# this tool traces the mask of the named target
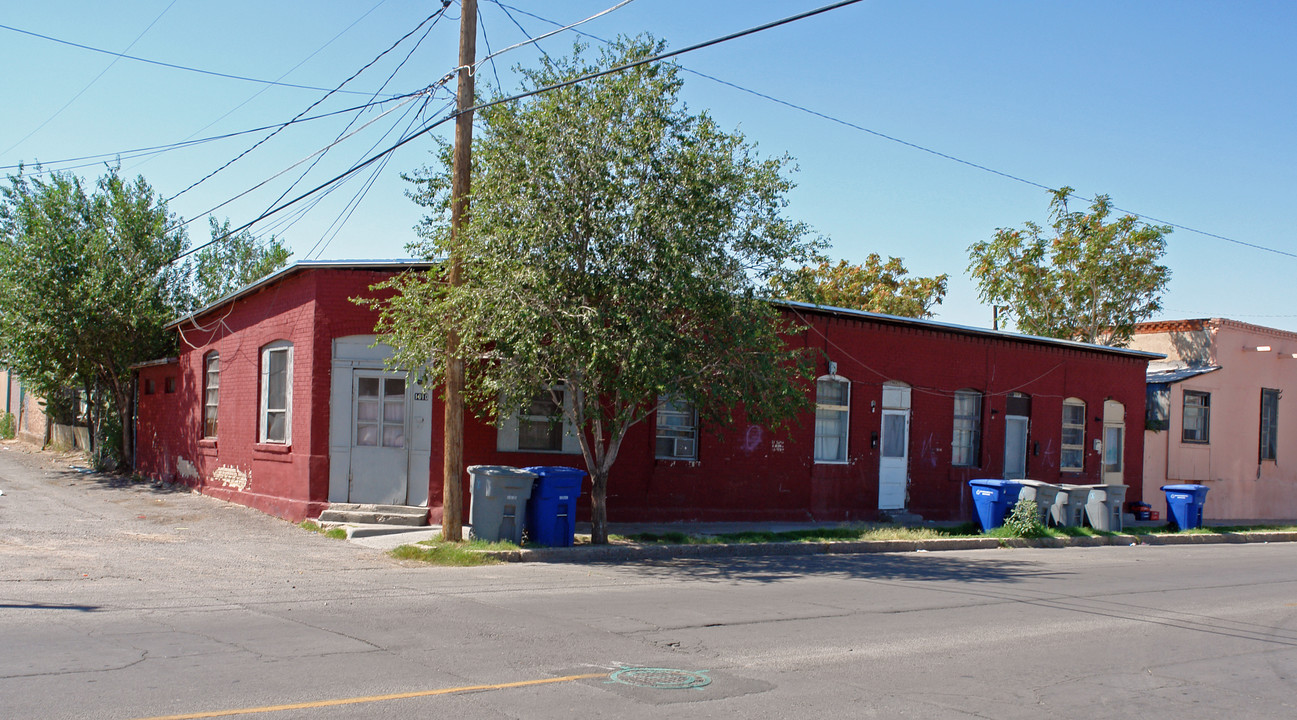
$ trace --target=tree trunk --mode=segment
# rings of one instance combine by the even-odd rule
[[[608,543],[607,514],[607,491],[608,471],[595,468],[592,475],[591,508],[592,534],[591,540],[592,544],[600,545]]]
[[[116,399],[119,411],[119,421],[121,425],[121,446],[122,469],[129,470],[134,470],[133,445],[133,395],[132,388],[129,384],[125,391]]]

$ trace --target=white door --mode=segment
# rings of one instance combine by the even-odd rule
[[[909,410],[888,410],[882,410],[881,447],[879,466],[879,510],[903,509],[905,507],[908,472],[908,450]]]
[[[1028,430],[1028,417],[1010,415],[1005,417],[1004,479],[1024,479],[1026,475],[1026,457]]]
[[[406,503],[408,478],[408,418],[407,383],[404,375],[368,370],[353,370],[352,416],[348,502],[399,505]]]
[[[1103,483],[1107,485],[1124,484],[1124,407],[1122,403],[1110,400],[1104,402],[1104,420],[1102,444],[1102,473]]]

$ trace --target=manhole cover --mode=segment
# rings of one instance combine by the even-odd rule
[[[620,669],[610,674],[609,681],[636,687],[670,690],[700,689],[710,684],[712,680],[702,672],[663,668],[636,667]]]

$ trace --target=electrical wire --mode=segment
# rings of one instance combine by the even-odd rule
[[[121,56],[114,58],[106,67],[60,108],[25,136],[4,151],[0,155],[6,154],[21,145],[60,115],[105,75],[117,62]],[[167,7],[163,9],[145,29],[139,33],[125,49],[130,50],[175,4],[178,0],[171,0]]]
[[[229,233],[183,252],[172,258],[173,262],[245,229],[304,200],[352,175],[461,114],[468,113],[571,86],[583,82],[717,45],[858,3],[863,0],[840,0],[837,2],[679,49],[662,53],[506,97],[481,103],[430,122],[411,135],[314,188],[265,212]],[[452,71],[428,88],[432,91],[450,81],[456,74]]]
[[[207,70],[144,58],[85,45],[6,25],[0,23],[0,29],[6,30],[86,50],[135,61],[169,68],[223,78],[263,84],[273,86],[316,91],[328,91],[329,88],[274,81]],[[346,94],[369,94],[363,91],[334,90]]]
[[[522,32],[525,37],[532,39],[531,35],[526,29],[513,15],[510,11],[510,7],[497,0],[490,0],[502,10],[511,22]],[[536,47],[547,60],[552,60],[549,54],[537,43]],[[555,25],[560,25],[556,21],[547,21]],[[581,31],[573,31],[579,34],[589,35]],[[533,15],[532,16],[538,19],[544,19]]]
[[[474,68],[480,67],[485,62],[503,54],[530,44],[533,44],[564,31],[569,30],[615,11],[629,4],[635,0],[623,0],[617,4],[602,11],[586,18],[533,38],[529,36],[527,40],[511,45],[476,62]]]
[[[284,79],[336,41],[384,4],[388,0],[379,0],[376,4],[303,59],[276,78],[277,82]],[[192,133],[186,140],[205,131],[231,115],[271,88],[271,85],[266,85],[232,108]],[[377,93],[371,96],[371,101],[376,97]]]
[[[785,100],[682,66],[681,69],[692,74],[752,95],[825,120],[895,143],[1016,182],[1051,192],[1055,189],[1047,185],[927,147]],[[1113,206],[1113,210],[1133,216],[1149,223],[1164,225],[1187,232],[1262,251],[1288,257],[1297,258],[1295,253],[1241,240],[1180,224],[1163,220],[1135,211]],[[499,0],[488,0],[502,9],[513,20],[510,10],[553,25],[560,25],[556,21],[504,3]],[[611,41],[579,30],[572,30],[578,34],[606,44]],[[1073,194],[1069,196],[1085,202],[1093,203],[1095,199]]]
[[[398,63],[375,93],[376,98],[405,66],[434,28],[444,14],[443,12],[428,26],[421,37],[413,45],[405,57]],[[311,172],[326,155],[329,148],[325,148],[325,152],[319,154],[294,182],[290,185],[274,200],[270,203],[271,207],[282,200]],[[341,140],[343,135],[351,128],[360,117],[358,112],[339,133],[333,144]],[[443,0],[443,11],[449,4],[451,0]],[[383,137],[392,132],[389,130]],[[425,105],[428,100],[425,96]]]
[[[280,124],[275,124],[196,139],[189,139],[173,143],[63,159],[41,162],[32,166],[41,168],[27,174],[37,175],[98,165],[100,160],[122,157],[133,158],[159,154],[165,152],[268,130],[275,128]],[[424,91],[420,90],[322,114],[300,118],[289,122],[295,124],[303,123],[367,109],[414,96]],[[88,161],[97,161],[83,164],[51,169],[46,169],[50,165]],[[29,167],[23,163],[9,165],[0,165],[0,170],[11,170]]]
[[[394,155],[389,154],[379,163],[367,181],[330,226],[321,235],[321,237],[305,256],[308,260],[313,253],[316,259],[320,258],[331,243],[350,219],[391,159]],[[407,126],[402,136],[407,136],[422,116],[423,112],[426,108],[427,98],[424,105],[415,115]],[[438,110],[438,114],[449,108],[453,100]],[[371,151],[388,136],[386,134],[371,147]]]
[[[442,0],[442,7],[419,23],[416,27],[405,34],[389,47],[334,88],[318,99],[292,119],[297,120],[331,96],[372,66],[429,22],[434,21],[448,8],[451,0]],[[293,121],[289,120],[252,146],[218,168],[165,200],[170,202],[206,181],[242,158],[275,136]]]
[[[341,136],[331,143],[307,156],[242,192],[201,213],[196,217],[172,227],[184,226],[189,224],[199,217],[206,216],[219,209],[247,195],[315,157],[322,155],[333,147],[363,131],[389,114],[412,102],[416,96],[412,96],[405,99],[401,104],[387,110],[347,135]]]

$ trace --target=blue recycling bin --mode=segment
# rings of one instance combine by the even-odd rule
[[[574,545],[576,505],[581,492],[581,486],[586,472],[576,468],[557,466],[539,466],[524,468],[537,476],[526,509],[526,525],[531,543],[543,546],[568,547]]]
[[[1016,481],[999,479],[974,479],[969,482],[979,523],[985,532],[1002,525],[1011,507],[1017,502],[1022,485]]]
[[[1160,487],[1165,493],[1168,511],[1168,519],[1181,530],[1192,529],[1201,527],[1203,518],[1203,508],[1208,487],[1196,484],[1168,484]]]

